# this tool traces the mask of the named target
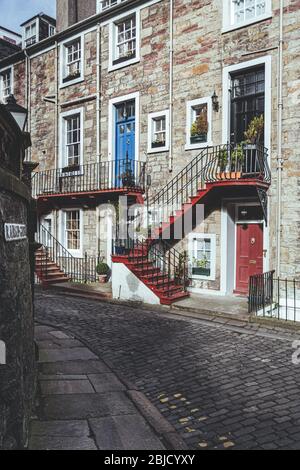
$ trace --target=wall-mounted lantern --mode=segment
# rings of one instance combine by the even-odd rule
[[[215,90],[212,96],[212,102],[213,110],[216,112],[220,111],[219,110],[219,102],[218,97],[216,93],[216,92]]]

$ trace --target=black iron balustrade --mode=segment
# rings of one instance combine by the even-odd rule
[[[261,310],[265,311],[267,307],[272,306],[273,302],[273,280],[275,271],[270,271],[265,273],[255,275],[250,277],[249,282],[249,288],[248,309],[249,313],[257,313]]]
[[[187,258],[185,254],[180,253],[175,249],[171,247],[161,239],[158,244],[148,239],[144,240],[125,239],[127,240],[114,240],[113,245],[113,255],[119,256],[122,255],[127,257],[128,261],[137,265],[141,276],[146,277],[149,283],[164,293],[165,297],[170,297],[173,293],[172,289],[177,288],[186,292],[188,284],[188,269]]]
[[[260,317],[296,322],[300,322],[300,279],[282,279],[278,277],[274,277],[274,271],[270,271],[270,272],[250,277],[249,288],[249,312]]]
[[[206,183],[219,183],[223,181],[241,181],[245,179],[255,179],[270,184],[271,180],[271,174],[268,162],[268,150],[264,147],[260,145],[241,144],[236,145],[228,144],[205,148],[182,170],[164,187],[156,194],[151,202],[152,211],[154,212],[153,218],[157,224],[172,214],[177,209],[181,209],[183,204],[189,202],[190,197],[197,195],[198,190],[204,189]]]
[[[39,232],[36,234],[37,242],[42,245],[41,250],[42,256],[40,260],[40,265],[38,269],[41,279],[46,279],[49,273],[49,263],[52,262],[73,282],[83,283],[96,282],[97,280],[97,275],[96,270],[99,258],[95,256],[88,256],[86,252],[83,258],[74,257],[48,230],[44,226],[40,226]]]
[[[146,163],[141,161],[123,159],[116,161],[109,161],[79,165],[75,165],[63,168],[43,171],[35,173],[32,180],[32,185],[33,197],[61,194],[80,193],[126,189],[134,190],[141,192],[145,192],[145,169]]]

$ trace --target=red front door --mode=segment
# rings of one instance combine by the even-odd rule
[[[248,294],[249,278],[252,275],[263,273],[263,225],[259,223],[255,224],[237,224],[237,242],[236,265],[236,293]]]

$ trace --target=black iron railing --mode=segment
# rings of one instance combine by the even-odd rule
[[[278,277],[274,277],[274,271],[255,276],[250,277],[249,292],[249,313],[252,313],[257,316],[295,322],[300,322],[300,279],[282,279]]]
[[[128,239],[126,240],[115,240],[113,243],[113,254],[119,256],[126,256],[129,262],[135,264],[134,271],[138,272],[141,276],[146,278],[151,285],[162,291],[166,297],[171,296],[175,289],[186,291],[188,284],[188,271],[187,258],[185,254],[180,253],[176,250],[168,245],[162,240],[158,243],[153,242],[148,239],[144,241]]]
[[[83,193],[85,192],[104,191],[122,189],[128,189],[143,192],[145,189],[145,162],[125,159],[124,160],[100,162],[83,165],[75,165],[63,168],[44,171],[35,173],[32,180],[32,187],[33,197],[35,197],[58,194]]]
[[[181,171],[164,187],[156,194],[151,202],[151,209],[155,225],[165,220],[177,210],[182,208],[182,205],[189,202],[189,198],[197,195],[198,190],[205,188],[205,184],[209,183],[225,181],[240,181],[244,179],[255,179],[269,184],[271,181],[271,175],[268,163],[268,152],[266,148],[260,145],[239,144],[239,145],[226,144],[217,146],[205,148]]]
[[[37,234],[37,242],[41,244],[42,246],[39,253],[38,264],[36,271],[40,279],[40,280],[47,279],[51,272],[50,268],[52,262],[73,282],[85,283],[97,281],[97,276],[96,269],[98,262],[98,257],[88,256],[86,252],[83,258],[75,258],[44,226],[40,226],[40,230]]]
[[[273,280],[275,271],[271,271],[261,274],[255,275],[250,277],[249,282],[249,290],[248,307],[249,313],[256,313],[262,310],[265,311],[267,307],[271,306],[273,303]]]

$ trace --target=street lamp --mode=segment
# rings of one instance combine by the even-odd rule
[[[7,99],[6,108],[11,114],[19,126],[22,132],[24,133],[27,120],[28,113],[27,109],[23,108],[22,106],[18,105],[14,96],[10,95]]]

